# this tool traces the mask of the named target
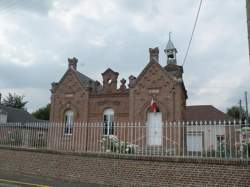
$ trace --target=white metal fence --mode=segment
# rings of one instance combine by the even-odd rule
[[[225,121],[223,122],[179,122],[155,124],[127,123],[112,123],[108,124],[98,123],[76,123],[72,124],[56,123],[29,123],[23,124],[19,123],[11,124],[0,124],[0,145],[3,147],[8,147],[51,150],[66,152],[76,152],[83,153],[87,152],[96,153],[123,154],[142,156],[175,157],[209,158],[224,159],[230,159],[249,160],[250,150],[250,128],[247,123]]]

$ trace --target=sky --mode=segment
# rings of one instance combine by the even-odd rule
[[[98,0],[0,0],[0,90],[4,98],[9,92],[24,95],[28,103],[27,108],[30,113],[50,102],[50,94],[51,83],[59,81],[67,69],[67,58],[72,57],[78,57],[78,71],[94,79],[101,81],[101,74],[109,67],[120,73],[119,79],[125,78],[127,80],[130,75],[138,76],[149,60],[148,48],[159,47],[160,51],[160,64],[165,67],[166,61],[164,50],[168,40],[168,33],[172,31],[172,40],[178,51],[177,58],[178,64],[182,65],[183,61],[194,23],[195,18],[200,0],[112,0],[106,1]],[[247,32],[245,4],[244,0],[204,0],[189,54],[184,67],[184,81],[188,95],[187,105],[201,105],[208,104],[213,105],[224,111],[228,108],[239,103],[239,99],[244,99],[244,91],[250,92],[250,68],[248,52]]]

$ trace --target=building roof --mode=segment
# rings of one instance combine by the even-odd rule
[[[0,109],[6,113],[7,113],[7,123],[18,123],[16,122],[20,123],[33,122],[41,122],[41,120],[39,120],[34,117],[29,113],[26,111],[22,109],[18,109],[10,107],[7,107],[3,105],[0,105]]]
[[[174,45],[171,40],[170,38],[166,46],[166,50],[171,49],[176,49]]]
[[[79,79],[83,84],[88,86],[92,88],[96,87],[95,86],[95,81],[92,79],[81,73],[77,71],[76,70],[76,74]]]
[[[219,121],[230,120],[231,118],[223,112],[211,105],[197,105],[195,106],[187,106],[186,111],[186,121]]]
[[[116,72],[110,68],[109,68],[103,72],[102,75],[109,73],[110,73],[114,74],[118,76],[119,74],[120,73]]]

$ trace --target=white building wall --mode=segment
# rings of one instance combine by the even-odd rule
[[[8,123],[7,122],[7,114],[1,114],[0,112],[0,124]]]
[[[216,150],[219,145],[217,145],[217,136],[222,136],[223,134],[225,139],[226,137],[226,131],[224,126],[214,125],[196,125],[194,126],[188,126],[187,129],[187,134],[198,133],[202,133],[203,135],[203,143],[204,147],[203,149],[208,151],[209,150]]]

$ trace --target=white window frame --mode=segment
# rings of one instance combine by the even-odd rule
[[[106,135],[113,135],[114,133],[114,110],[112,108],[108,108],[104,110],[103,115],[103,121],[104,125],[103,134]]]
[[[187,133],[186,142],[187,140],[187,151],[190,152],[202,152],[204,148],[203,145],[204,144],[203,140],[204,136],[202,132],[195,131],[191,132],[191,131]],[[196,141],[198,137],[202,138],[200,140],[200,142],[195,142],[195,139]],[[192,144],[189,144],[190,143]]]
[[[64,135],[71,135],[73,134],[73,130],[74,116],[74,112],[71,110],[67,110],[64,115],[64,125],[65,123],[64,131]]]

